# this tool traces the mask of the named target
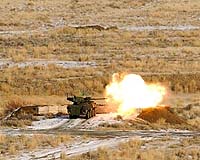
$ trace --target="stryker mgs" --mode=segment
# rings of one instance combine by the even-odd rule
[[[85,97],[81,97],[73,96],[71,97],[67,97],[67,100],[73,102],[73,104],[69,105],[68,105],[67,109],[69,116],[70,119],[80,117],[86,117],[84,118],[88,119],[95,116],[96,114],[96,109],[97,103],[96,105],[95,100],[103,100],[107,98],[97,98]]]

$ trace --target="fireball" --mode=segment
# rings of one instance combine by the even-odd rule
[[[115,73],[112,77],[112,80],[110,84],[106,86],[106,95],[108,98],[107,102],[114,104],[118,107],[118,113],[122,115],[130,115],[134,113],[137,108],[142,108],[155,107],[162,102],[163,98],[166,93],[166,89],[162,86],[158,84],[149,84],[145,83],[145,82],[140,75],[133,74],[129,74],[124,76],[121,78],[119,74]]]

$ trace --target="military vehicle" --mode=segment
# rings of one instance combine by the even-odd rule
[[[87,119],[88,119],[95,116],[96,114],[96,107],[97,105],[94,100],[102,100],[106,98],[97,98],[85,97],[81,97],[73,96],[71,97],[67,97],[67,100],[73,102],[73,104],[69,105],[68,105],[67,109],[69,116],[70,120],[71,118],[84,117]]]

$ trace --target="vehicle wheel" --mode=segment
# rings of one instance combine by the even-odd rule
[[[90,110],[90,118],[93,117],[93,110]]]
[[[93,117],[93,110],[91,110],[91,117]]]
[[[73,116],[71,115],[69,115],[69,119],[73,119]]]
[[[86,119],[89,119],[90,117],[90,111],[87,111],[86,115]]]

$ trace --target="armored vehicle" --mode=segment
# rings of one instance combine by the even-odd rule
[[[71,97],[67,97],[67,100],[73,102],[73,104],[69,105],[68,105],[67,109],[69,116],[69,118],[86,117],[84,118],[88,119],[95,116],[96,114],[96,102],[95,104],[94,100],[102,100],[106,98],[97,98],[85,97],[81,97],[73,96]]]

